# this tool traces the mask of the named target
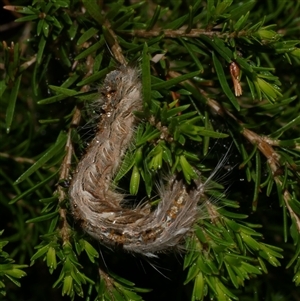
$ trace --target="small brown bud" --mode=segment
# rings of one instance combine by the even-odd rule
[[[240,68],[238,64],[234,62],[231,62],[230,67],[229,65],[231,77],[233,82],[235,92],[235,96],[237,96],[237,97],[242,95],[242,88],[240,84]]]

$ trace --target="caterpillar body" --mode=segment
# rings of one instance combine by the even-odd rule
[[[199,215],[198,203],[203,194],[204,184],[198,179],[193,187],[188,186],[174,175],[169,179],[169,183],[161,190],[159,204],[153,211],[148,205],[140,205],[134,208],[127,208],[121,205],[124,195],[118,192],[113,188],[112,181],[121,164],[124,155],[134,136],[134,130],[138,122],[137,118],[132,112],[141,110],[143,105],[141,91],[142,89],[138,69],[122,65],[120,68],[109,73],[106,77],[100,91],[102,96],[101,103],[104,112],[98,125],[97,133],[90,144],[86,153],[80,161],[74,173],[69,190],[70,205],[73,216],[87,233],[105,245],[111,247],[120,247],[127,251],[138,253],[150,257],[167,249],[178,246],[193,226]]]

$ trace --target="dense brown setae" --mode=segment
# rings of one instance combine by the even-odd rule
[[[133,112],[142,109],[141,85],[137,68],[123,66],[118,69],[109,73],[106,77],[101,89],[102,99],[98,103],[103,103],[102,108],[104,112],[99,123],[96,135],[90,144],[86,153],[80,161],[75,171],[69,191],[70,202],[73,215],[85,231],[106,246],[118,246],[128,251],[142,254],[146,256],[153,256],[157,253],[179,245],[184,237],[191,229],[198,215],[198,203],[203,192],[203,185],[199,182],[192,188],[186,187],[182,180],[178,180],[175,176],[170,179],[166,187],[162,188],[160,195],[161,201],[153,211],[148,205],[138,206],[133,209],[122,207],[121,202],[125,196],[113,189],[112,180],[119,168],[125,153],[133,138],[135,128],[138,121]]]

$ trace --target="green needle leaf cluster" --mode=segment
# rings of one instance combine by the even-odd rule
[[[21,300],[30,290],[30,301],[40,300],[46,295],[36,287],[47,288],[49,300],[67,300],[187,300],[250,301],[297,300],[300,281],[300,193],[299,185],[300,155],[300,105],[299,100],[300,56],[299,23],[300,1],[258,0],[117,1],[77,0],[16,1],[5,6],[5,11],[16,22],[0,25],[0,91],[1,119],[0,148],[1,222],[0,259],[0,293],[11,300]],[[158,272],[152,278],[126,266],[126,255],[117,249],[107,250],[85,234],[71,214],[68,199],[68,186],[77,164],[93,136],[102,113],[98,89],[107,74],[125,62],[139,69],[142,86],[143,109],[134,113],[140,121],[135,130],[135,136],[114,179],[113,185],[128,195],[123,205],[133,207],[147,201],[154,211],[159,201],[158,192],[168,180],[168,175],[178,174],[191,189],[198,180],[204,183],[205,197],[199,201],[199,219],[184,242],[180,244],[180,257],[170,250],[158,255]],[[158,279],[171,259],[181,257],[171,269],[172,289]]]

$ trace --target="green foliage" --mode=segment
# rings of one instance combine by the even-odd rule
[[[300,282],[300,257],[299,122],[299,66],[300,62],[299,17],[300,1],[206,0],[137,2],[84,0],[50,0],[46,1],[16,1],[4,8],[16,16],[17,27],[7,29],[0,46],[0,101],[2,110],[0,143],[1,229],[5,229],[5,241],[0,241],[0,292],[13,300],[20,299],[20,290],[33,292],[34,279],[20,289],[7,284],[7,279],[19,286],[19,278],[26,275],[22,269],[31,261],[31,266],[26,271],[30,280],[43,269],[40,280],[49,292],[53,288],[58,295],[49,295],[49,301],[64,295],[64,299],[108,300],[177,299],[186,300],[293,300]],[[79,229],[69,211],[68,196],[68,183],[91,133],[83,126],[102,111],[93,104],[98,97],[97,87],[107,73],[125,62],[140,67],[143,90],[143,111],[134,113],[141,121],[136,130],[135,141],[130,147],[114,180],[115,184],[143,201],[147,195],[154,207],[157,203],[157,182],[162,183],[167,173],[179,173],[189,186],[200,177],[206,184],[206,198],[200,206],[201,214],[193,232],[187,237],[181,270],[170,280],[179,279],[184,286],[168,290],[163,287],[157,291],[144,273],[142,277],[126,274],[126,259],[115,250],[106,251]],[[159,266],[165,267],[173,253],[162,256]],[[38,300],[43,292],[38,292],[29,299]],[[233,154],[220,162],[221,156],[229,153]],[[225,167],[234,171],[227,176]],[[283,281],[281,265],[286,269]]]
[[[3,247],[9,242],[7,241],[1,241],[0,244],[0,294],[5,296],[6,295],[5,284],[7,281],[7,279],[14,283],[15,285],[20,286],[20,282],[16,279],[19,279],[25,276],[26,276],[26,274],[22,269],[26,268],[28,266],[26,265],[14,264],[14,260],[12,260],[9,256],[9,254],[4,251],[3,252]],[[3,233],[3,229],[1,232],[0,230],[0,235],[4,234]]]

